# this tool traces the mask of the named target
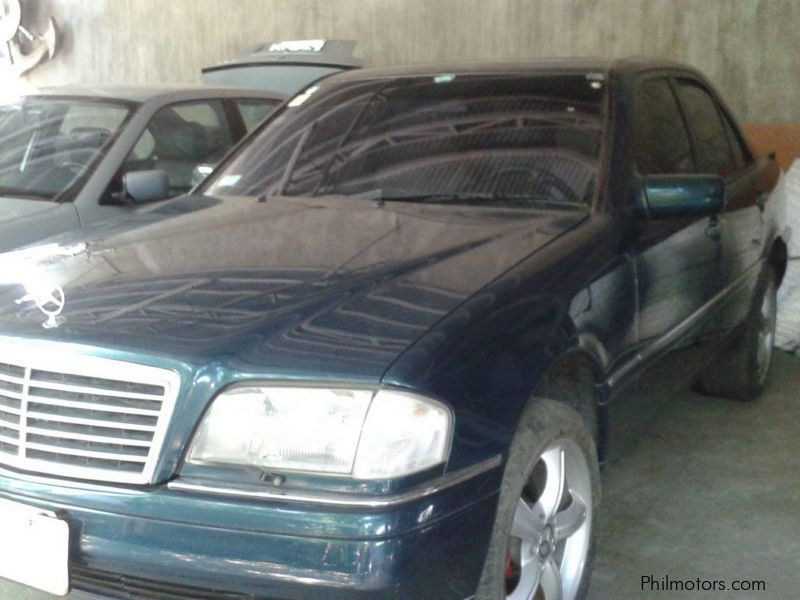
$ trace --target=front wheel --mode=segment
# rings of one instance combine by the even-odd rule
[[[494,528],[477,594],[475,600],[572,600],[584,597],[588,588],[594,551],[594,525],[600,492],[598,461],[594,442],[578,413],[564,404],[547,400],[533,400],[526,409],[511,447],[505,471]]]

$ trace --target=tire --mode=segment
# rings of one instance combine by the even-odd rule
[[[775,335],[775,324],[777,309],[777,276],[774,268],[770,264],[765,270],[758,294],[740,336],[733,347],[727,350],[702,372],[697,383],[698,390],[703,394],[745,401],[752,401],[758,398],[762,392],[767,379],[772,358]]]
[[[576,411],[562,403],[534,398],[526,407],[511,445],[505,469],[494,527],[475,600],[530,600],[538,588],[546,600],[557,595],[547,591],[560,585],[563,600],[584,599],[588,589],[595,548],[595,521],[600,498],[599,466],[594,440]],[[559,464],[565,477],[557,477]]]

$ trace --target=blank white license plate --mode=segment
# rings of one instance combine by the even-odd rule
[[[53,513],[13,502],[0,500],[0,577],[7,579],[57,595],[66,595],[69,590],[68,560],[69,544],[69,528],[66,522],[57,518]]]

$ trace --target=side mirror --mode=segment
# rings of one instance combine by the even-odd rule
[[[208,163],[202,163],[195,166],[192,173],[191,182],[192,188],[203,182],[213,171],[215,165]]]
[[[723,179],[717,175],[697,174],[682,174],[680,175],[653,175],[645,177],[639,204],[643,214],[653,219],[680,217],[696,217],[716,215],[723,209],[725,202],[725,185]]]
[[[124,175],[123,180],[123,186],[126,198],[135,203],[145,203],[165,199],[170,196],[169,181],[167,173],[162,170],[146,170],[144,171],[133,171]]]

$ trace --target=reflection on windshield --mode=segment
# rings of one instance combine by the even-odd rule
[[[42,98],[29,98],[17,103],[0,106],[0,195],[49,200],[68,188],[87,172],[105,145],[118,132],[130,111],[125,105],[74,99]]]
[[[495,74],[439,77],[412,77],[325,84],[300,102],[292,102],[223,168],[206,188],[210,194],[283,196],[362,195],[390,200],[519,205],[521,200],[586,206],[593,199],[604,126],[604,86],[589,74],[521,76]]]

